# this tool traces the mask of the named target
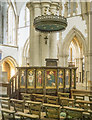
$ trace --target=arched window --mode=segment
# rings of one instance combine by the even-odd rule
[[[15,15],[12,5],[10,5],[8,11],[8,44],[12,45],[16,45],[16,36],[15,38],[16,34],[16,28]]]

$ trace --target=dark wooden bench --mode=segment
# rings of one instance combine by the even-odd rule
[[[85,101],[85,100],[76,100],[75,104],[77,104],[77,107],[84,109],[86,111],[83,113],[83,116],[87,117],[87,118],[90,118],[91,112],[88,111],[91,111],[91,105],[92,105],[92,101]],[[75,106],[76,106],[76,105]]]
[[[58,97],[59,96],[55,96],[45,95],[46,99],[48,104],[54,104],[58,105],[59,104]]]
[[[70,93],[64,93],[58,92],[58,96],[59,98],[62,97],[68,97],[69,99]]]
[[[83,112],[85,112],[85,110],[80,108],[76,108],[64,106],[63,108],[61,106],[61,109],[66,109],[65,110],[66,114],[66,118],[72,117],[71,118],[71,120],[73,119],[74,120],[79,119],[83,119]]]
[[[87,96],[89,97],[89,101],[92,101],[92,95]]]
[[[92,91],[88,90],[83,90],[75,89],[71,89],[71,96],[74,97],[75,95],[78,96],[84,96],[84,101],[85,100],[87,99],[85,99],[86,97],[89,98],[89,96],[92,96]],[[79,99],[82,100],[83,100],[83,99]]]
[[[31,94],[25,93],[21,93],[22,97],[23,100],[26,101],[31,100]]]
[[[25,112],[27,111],[24,111],[24,101],[23,100],[11,99],[12,103],[13,102],[15,112],[16,112],[15,114],[15,118],[25,119],[26,118],[36,119],[39,118],[36,114],[30,114]]]
[[[73,98],[76,100],[84,100],[85,96],[85,94],[73,94]]]
[[[77,100],[76,99],[75,104],[78,104],[78,107],[81,108],[85,109],[85,111],[91,110],[92,101],[79,100]]]
[[[34,114],[34,115],[38,116],[39,119],[41,119],[41,112],[42,108],[41,110],[42,106],[42,102],[29,101],[26,102],[29,104],[29,112],[30,114]]]
[[[27,105],[26,101],[31,101],[32,97],[32,95],[27,93],[21,93],[22,97],[22,100],[24,100],[24,104],[26,109],[28,109],[28,103]]]
[[[11,119],[9,118],[15,119],[15,112],[12,108],[11,110],[10,102],[10,99],[8,98],[4,98],[6,97],[2,98],[4,97],[0,98],[1,102],[1,108],[2,120]]]
[[[60,105],[47,104],[45,103],[42,105],[45,107],[46,115],[47,120],[57,119],[60,120]]]
[[[44,103],[44,95],[40,94],[32,94],[32,95],[34,99],[34,101],[40,102]]]
[[[61,105],[63,106],[61,107],[68,106],[74,107],[75,101],[76,100],[69,98],[65,97],[61,97],[59,98],[60,104]]]

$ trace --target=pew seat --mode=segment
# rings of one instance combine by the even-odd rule
[[[44,103],[44,95],[40,94],[32,94],[32,95],[34,99],[34,101],[40,102]]]
[[[59,102],[60,100],[60,105],[64,106],[62,107],[66,106],[70,106],[74,107],[74,103],[75,103],[74,99],[69,98],[65,97],[60,97]]]
[[[45,95],[46,99],[48,104],[54,104],[58,105],[59,104],[59,100],[57,96],[55,96]]]
[[[11,119],[9,118],[15,119],[15,111],[11,109],[10,103],[10,99],[8,98],[0,98],[1,100],[1,108],[2,120]]]
[[[61,97],[65,97],[69,98],[70,94],[71,93],[64,93],[58,92],[58,97],[60,98]]]
[[[15,112],[15,115],[20,116],[24,118],[28,118],[35,119],[39,119],[39,115],[31,114],[33,115],[21,112],[17,112],[16,114]]]
[[[60,120],[60,105],[57,105],[44,103],[43,105],[45,108],[46,114],[46,118],[50,119],[49,118],[52,120],[52,119],[56,119]]]

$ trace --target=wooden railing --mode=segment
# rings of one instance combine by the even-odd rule
[[[20,98],[20,94],[21,92],[24,93],[24,92],[29,93],[41,93],[45,95],[47,94],[47,95],[51,94],[49,95],[57,95],[58,92],[70,92],[71,89],[76,89],[76,69],[78,68],[74,67],[34,67],[30,66],[32,67],[18,67],[18,72],[10,79],[9,86],[10,84],[9,94],[10,98],[18,98],[18,99]],[[41,73],[39,77],[39,72]],[[39,82],[40,81],[42,82]]]
[[[9,96],[12,98],[19,98],[19,84],[18,71],[10,80],[9,85],[10,83]]]

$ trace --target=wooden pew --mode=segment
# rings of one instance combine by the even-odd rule
[[[7,97],[0,97],[0,100],[9,100],[11,98]]]
[[[66,106],[70,106],[74,107],[75,100],[70,98],[65,97],[61,97],[59,98],[60,104],[61,106],[62,104],[62,107]]]
[[[59,104],[58,97],[56,96],[45,95],[46,99],[48,104],[54,104],[58,105]]]
[[[78,107],[81,108],[85,109],[85,111],[91,110],[92,101],[79,100],[76,100],[75,104],[78,104]]]
[[[73,94],[73,98],[76,100],[84,100],[85,96],[85,94]]]
[[[74,120],[79,119],[83,119],[83,112],[86,110],[78,108],[75,108],[71,107],[73,108],[65,106],[62,108],[61,106],[61,109],[65,109],[66,113],[66,118],[69,118],[70,117]]]
[[[76,95],[85,96],[84,99],[84,101],[86,96],[87,97],[92,96],[92,91],[86,90],[81,90],[75,89],[71,89],[71,95],[73,98],[75,94]],[[81,100],[82,100],[82,99],[81,98]]]
[[[90,118],[91,110],[92,101],[79,100],[78,101],[77,99],[75,104],[77,104],[79,108],[81,108],[85,110],[85,112],[83,114],[84,117]],[[89,111],[90,111],[90,112],[89,113]]]
[[[25,93],[21,93],[22,97],[22,98],[24,101],[25,108],[28,109],[28,103],[27,105],[26,101],[31,101],[32,98],[30,97],[32,97],[31,94]]]
[[[46,120],[49,120],[56,119],[60,120],[60,105],[47,104],[45,103],[42,105],[45,107],[46,115]],[[44,117],[44,119],[45,119],[45,118]]]
[[[58,92],[58,97],[60,98],[61,97],[65,97],[69,98],[70,94],[71,93],[64,93]]]
[[[22,97],[23,100],[26,101],[31,100],[31,94],[25,93],[21,93]]]
[[[24,101],[23,100],[11,99],[12,103],[13,102],[15,113],[16,111],[15,115],[15,119],[17,117],[21,119],[30,118],[34,120],[39,118],[38,115],[34,115],[36,114],[32,115],[27,113],[25,113],[24,108]]]
[[[92,95],[87,96],[89,97],[89,101],[92,101]]]
[[[39,119],[41,119],[41,111],[42,103],[40,102],[30,101],[26,101],[29,105],[29,112],[30,114],[34,114],[34,115],[38,116]]]
[[[32,94],[32,95],[34,99],[34,101],[40,102],[44,103],[44,95],[40,94]]]
[[[8,98],[3,97],[5,98],[1,97],[3,98],[1,98],[0,96],[1,104],[1,108],[2,120],[11,119],[9,118],[15,119],[15,111],[11,109],[10,103],[10,99]]]

